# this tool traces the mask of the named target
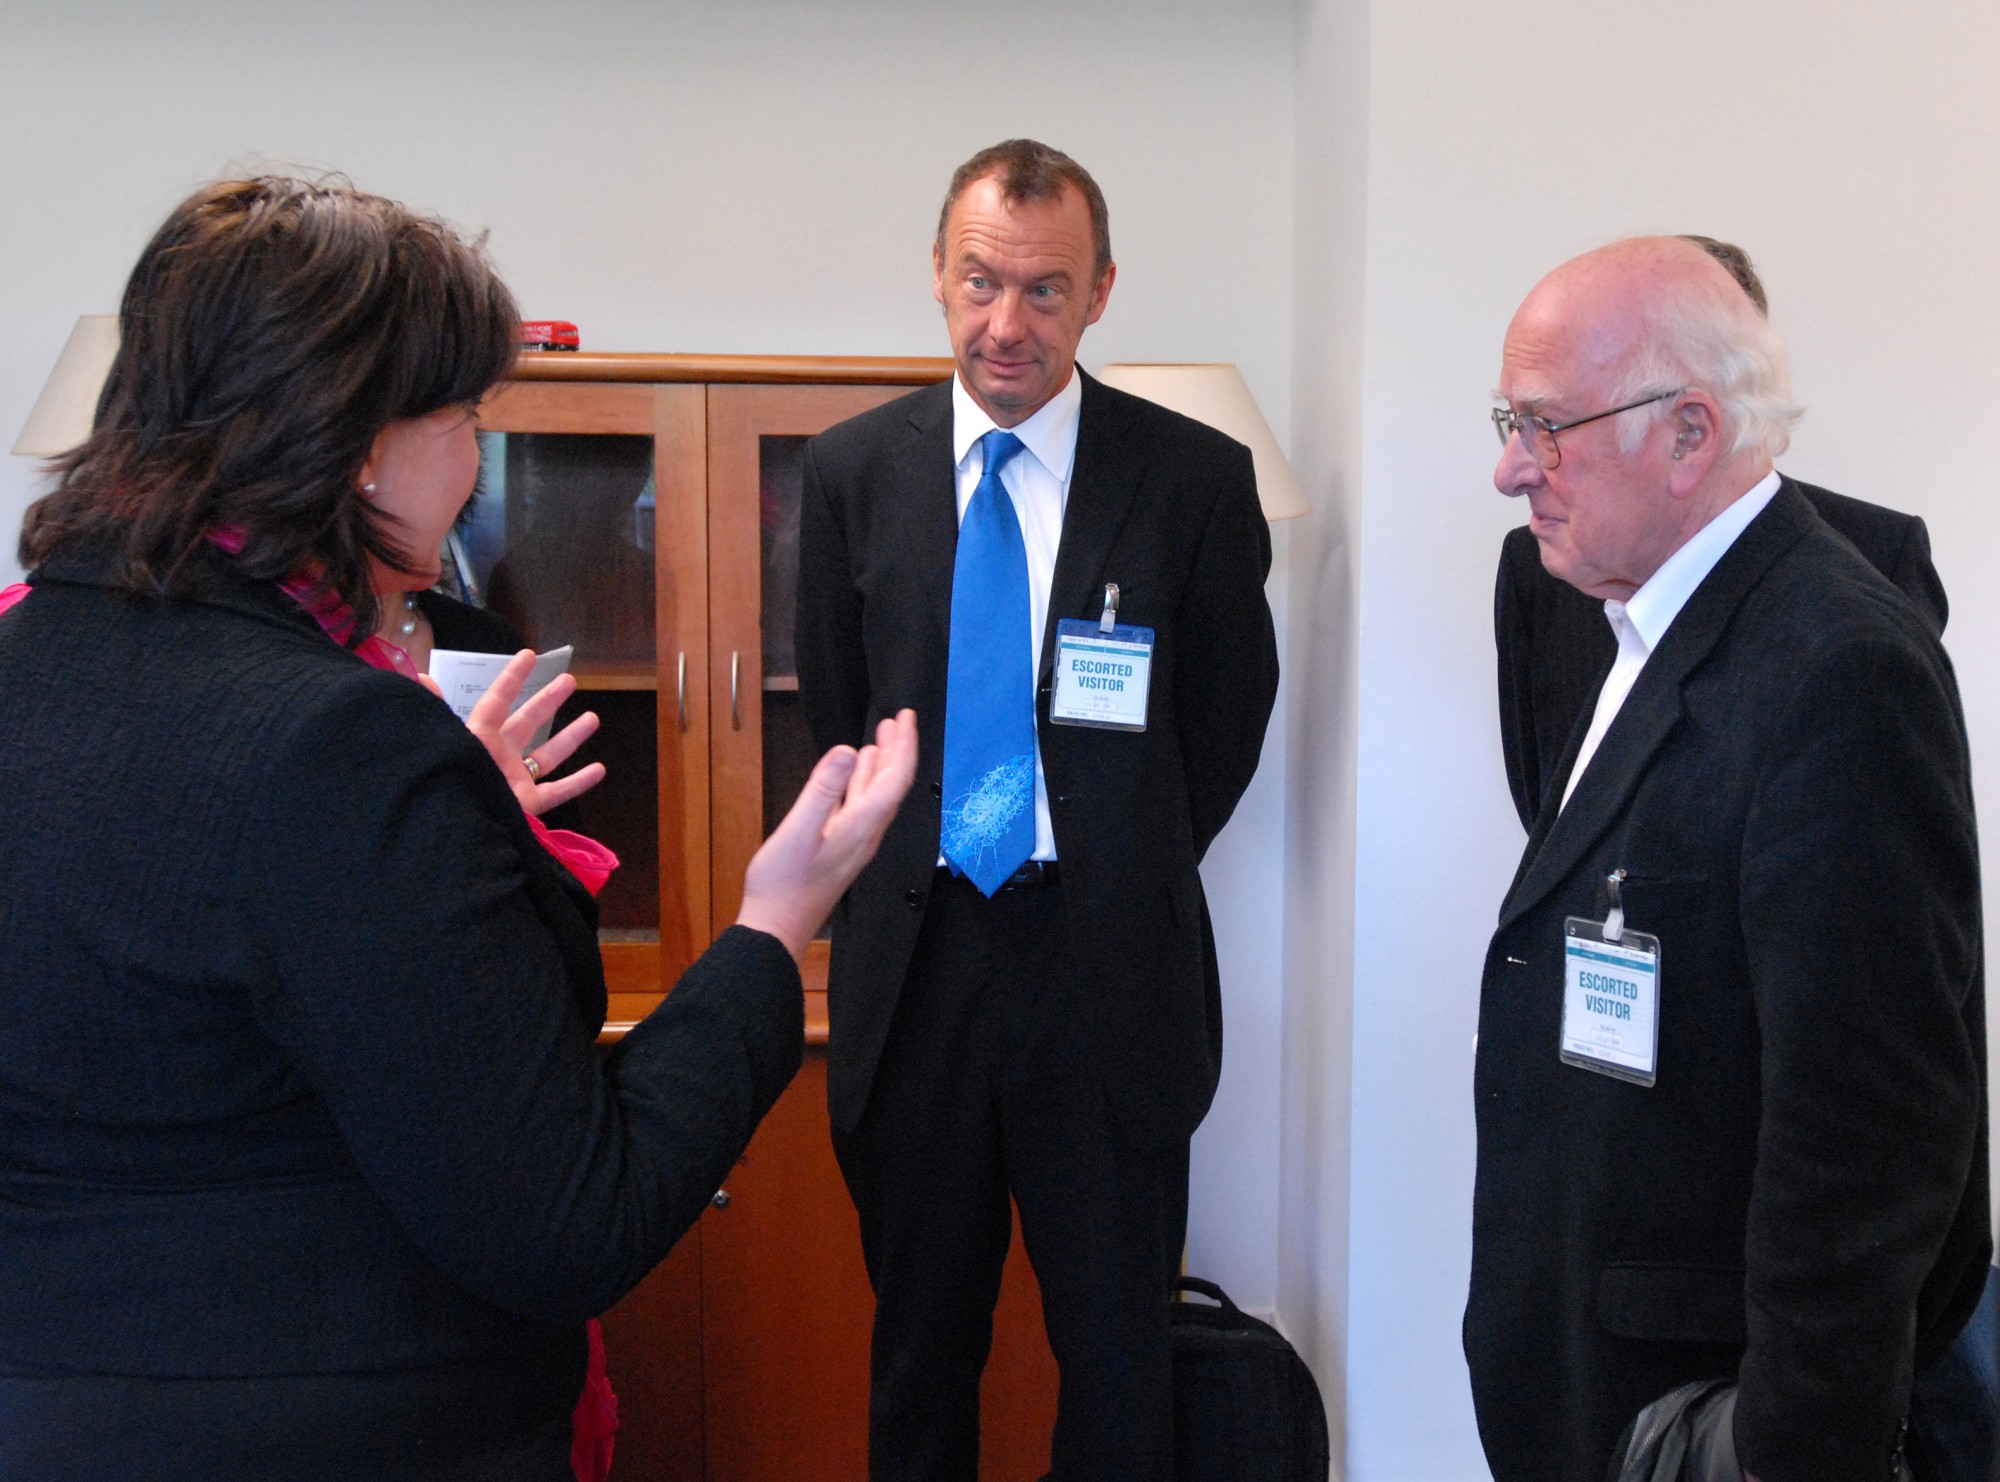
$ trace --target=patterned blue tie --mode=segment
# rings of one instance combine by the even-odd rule
[[[1034,776],[1035,726],[1028,578],[1025,544],[1013,504],[999,477],[1002,467],[1024,446],[1015,435],[995,429],[981,439],[984,458],[980,480],[961,524],[954,567],[944,743],[941,854],[989,898],[1032,854],[1035,842]]]

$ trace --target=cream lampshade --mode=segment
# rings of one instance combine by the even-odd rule
[[[16,456],[52,457],[69,451],[82,443],[91,433],[98,399],[119,345],[118,320],[109,314],[80,316],[11,451]]]
[[[1302,489],[1234,363],[1114,363],[1103,366],[1098,378],[1105,384],[1155,402],[1215,428],[1250,447],[1262,510],[1269,522],[1302,516],[1309,508]]]

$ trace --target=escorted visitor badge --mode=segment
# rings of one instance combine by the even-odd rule
[[[1649,1087],[1656,1081],[1661,943],[1656,937],[1626,928],[1619,892],[1626,875],[1621,868],[1608,878],[1611,906],[1604,922],[1569,916],[1565,921],[1565,993],[1559,1057],[1563,1063]]]
[[[1131,731],[1145,730],[1154,636],[1153,629],[1116,624],[1118,587],[1106,585],[1104,613],[1098,622],[1070,619],[1059,621],[1050,711],[1053,723]]]

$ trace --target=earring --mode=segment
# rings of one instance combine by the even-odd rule
[[[372,495],[377,492],[377,483],[370,482],[360,485],[360,491],[365,494]]]

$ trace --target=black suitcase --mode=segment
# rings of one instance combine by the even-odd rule
[[[1175,1282],[1175,1293],[1194,1292],[1212,1299],[1218,1306],[1175,1300],[1170,1303],[1174,1404],[1175,1482],[1328,1482],[1329,1446],[1324,1407],[1314,1378],[1293,1347],[1270,1325],[1241,1312],[1216,1284],[1185,1276]]]

